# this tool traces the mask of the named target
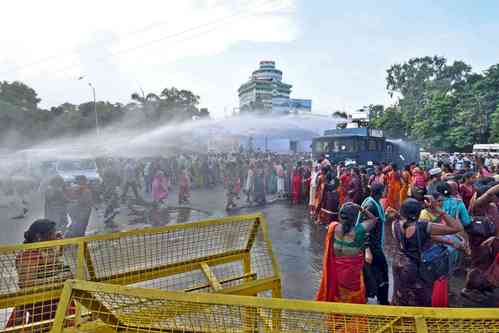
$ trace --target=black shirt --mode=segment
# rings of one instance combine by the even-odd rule
[[[366,209],[376,217],[377,219],[376,223],[373,229],[367,235],[365,243],[365,247],[370,249],[372,253],[377,252],[383,252],[382,243],[382,223],[379,217],[379,212],[375,204],[370,201],[366,204]],[[360,220],[363,221],[366,219],[363,215]]]

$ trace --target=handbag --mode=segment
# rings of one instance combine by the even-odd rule
[[[451,268],[451,260],[449,252],[445,245],[437,244],[433,245],[427,250],[423,251],[419,233],[419,229],[416,222],[416,234],[419,253],[419,257],[410,256],[410,258],[417,262],[418,269],[418,273],[423,281],[427,283],[432,284],[440,277],[449,275]],[[395,236],[398,240],[402,251],[406,251],[406,240],[401,229],[399,228],[398,224],[392,224],[393,231]]]
[[[479,237],[486,238],[496,235],[496,225],[491,219],[486,216],[479,216],[473,218],[471,225],[466,229],[466,232],[471,235]]]
[[[423,251],[418,228],[416,225],[416,236],[420,255],[418,267],[418,271],[421,278],[426,282],[432,284],[441,277],[449,275],[451,268],[451,260],[449,250],[445,245],[439,244],[432,245],[429,249]]]

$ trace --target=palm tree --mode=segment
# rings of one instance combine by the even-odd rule
[[[158,111],[159,104],[160,98],[157,94],[151,93],[145,95],[143,91],[141,91],[141,94],[135,92],[131,95],[131,99],[138,102],[140,105],[140,109],[144,112],[146,119],[151,119],[152,117],[157,115]]]

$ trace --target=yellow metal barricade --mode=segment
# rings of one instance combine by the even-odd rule
[[[279,268],[273,255],[264,217],[258,213],[155,228],[142,229],[103,235],[29,244],[0,246],[0,330],[29,332],[42,331],[51,327],[64,282],[69,278],[120,285],[188,292],[212,292],[245,295],[263,295],[281,297]],[[85,311],[79,311],[81,307],[69,307],[67,314],[73,321],[79,322]]]
[[[190,294],[120,286],[82,281],[68,281],[65,286],[53,328],[53,333],[69,332],[73,331],[93,333],[122,331],[127,332],[360,332],[413,332],[417,333],[430,332],[434,333],[447,332],[499,332],[499,309],[464,309],[448,308],[444,309],[331,303],[272,298],[264,298],[204,293]],[[65,315],[71,302],[79,303],[92,312],[93,321],[75,328]]]

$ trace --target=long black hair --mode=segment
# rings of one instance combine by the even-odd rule
[[[446,182],[441,181],[435,184],[435,191],[445,196],[446,197],[450,196],[452,193],[450,185]]]
[[[339,218],[342,225],[342,230],[344,235],[345,234],[349,233],[352,229],[356,222],[359,211],[359,207],[358,206],[351,203],[345,203],[341,208],[339,212]]]
[[[32,223],[28,229],[24,234],[24,243],[31,243],[39,241],[47,238],[51,232],[55,232],[56,227],[56,223],[50,220],[46,219],[38,219]]]
[[[418,218],[419,220],[420,213],[422,209],[422,204],[418,201],[416,199],[410,198],[404,201],[401,206],[400,213],[403,218],[404,218],[405,222],[402,226],[405,230],[411,223],[417,222]]]

